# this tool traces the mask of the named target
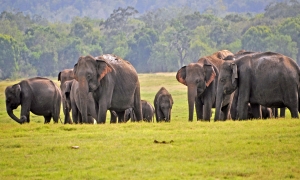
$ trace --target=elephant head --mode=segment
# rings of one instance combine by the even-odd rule
[[[222,103],[226,100],[224,99],[230,97],[225,95],[231,95],[238,87],[238,70],[237,65],[233,62],[235,61],[227,61],[222,64],[219,74],[217,91],[216,104],[216,111],[215,120],[221,119],[220,118],[220,113],[222,105]]]
[[[200,97],[206,89],[214,80],[216,76],[216,73],[213,66],[208,60],[204,59],[201,64],[200,62],[196,63],[192,63],[179,69],[177,73],[176,78],[179,82],[187,86],[188,88],[188,95],[189,115],[189,121],[193,120],[193,116],[195,100],[196,97]]]
[[[12,119],[21,124],[24,123],[24,119],[22,117],[21,120],[18,118],[13,114],[13,110],[17,108],[21,103],[21,86],[18,84],[14,84],[16,85],[9,86],[5,89],[6,103],[6,109],[8,114]]]
[[[96,90],[100,85],[102,77],[103,78],[109,73],[110,73],[114,70],[112,66],[103,59],[97,59],[97,60],[91,56],[86,56],[84,57],[80,57],[78,61],[74,66],[74,76],[77,81],[78,81],[79,85],[79,101],[81,105],[81,110],[83,122],[86,123],[87,121],[87,112],[88,92],[92,92]]]
[[[64,83],[64,82],[74,79],[74,76],[73,69],[66,69],[62,70],[60,73],[59,71],[58,77],[58,81],[62,81],[61,82],[60,88],[62,89],[62,87]]]
[[[170,94],[163,94],[158,98],[160,103],[159,108],[160,106],[160,111],[161,111],[164,117],[164,119],[166,122],[170,122],[171,116],[171,111],[173,104],[174,103],[172,98]]]

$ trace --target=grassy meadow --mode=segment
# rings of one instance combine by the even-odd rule
[[[244,179],[300,179],[300,119],[290,119],[289,114],[286,118],[263,120],[241,121],[209,122],[194,121],[188,123],[187,96],[185,86],[177,82],[174,73],[157,73],[155,74],[139,74],[142,99],[148,100],[153,104],[154,95],[163,85],[172,94],[174,101],[172,112],[172,118],[170,123],[135,123],[91,125],[64,125],[60,123],[56,124],[43,124],[43,117],[36,116],[31,113],[31,123],[20,125],[8,116],[5,109],[5,98],[4,91],[6,86],[11,85],[20,81],[0,81],[0,179],[133,179]],[[19,117],[20,106],[14,113]],[[167,143],[154,143],[155,139],[160,142],[164,141]],[[79,149],[71,148],[78,145]],[[64,116],[61,111],[62,122]],[[56,78],[52,79],[58,84]]]

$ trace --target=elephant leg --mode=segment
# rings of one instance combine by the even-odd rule
[[[98,113],[97,118],[98,116],[97,120],[97,124],[105,124],[106,120],[106,116],[107,110],[106,106],[102,105],[99,105]]]
[[[79,118],[78,120],[79,114],[78,108],[74,105],[72,105],[72,118],[75,124],[78,124],[79,122]]]
[[[125,111],[120,111],[122,112],[117,112],[118,118],[118,123],[124,123],[125,122],[125,118],[124,117]]]
[[[295,108],[295,106],[290,107],[288,106],[286,107],[290,110],[291,114],[291,118],[299,118],[298,112],[298,108],[296,105],[297,108]]]
[[[110,123],[116,123],[117,121],[117,115],[115,111],[110,110],[111,118]]]
[[[272,112],[274,117],[277,118],[278,118],[278,108],[272,108]]]
[[[237,120],[238,116],[237,115],[237,110],[238,96],[239,92],[238,94],[238,87],[237,89],[234,93],[232,102],[230,110],[230,112],[232,120]]]
[[[251,107],[254,120],[255,119],[261,119],[262,117],[261,106],[258,104],[251,104]]]
[[[239,103],[238,108],[238,119],[240,120],[244,120],[248,119],[248,103],[246,102],[242,103]]]
[[[157,122],[161,122],[164,118],[163,113],[159,108],[157,111]]]
[[[91,124],[95,123],[94,122],[94,120],[92,116],[90,115],[88,115],[88,122],[86,123]]]
[[[44,124],[49,124],[51,120],[51,116],[44,116]]]
[[[228,104],[224,106],[223,105],[221,109],[222,113],[221,116],[222,114],[221,119],[222,120],[224,121],[227,120],[229,116],[230,108],[229,104]]]
[[[203,104],[199,98],[197,96],[195,99],[195,106],[196,110],[197,120],[202,120],[203,118]]]
[[[280,117],[284,118],[285,116],[285,112],[286,108],[284,107],[285,108],[280,108]]]

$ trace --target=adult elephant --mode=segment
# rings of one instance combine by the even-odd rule
[[[83,123],[82,120],[81,105],[79,101],[79,91],[78,87],[79,87],[78,83],[75,79],[64,82],[64,86],[62,92],[64,95],[66,99],[67,109],[71,109],[72,111],[72,118],[74,122],[74,123],[78,124],[79,123]],[[92,124],[94,123],[94,119],[98,118],[97,117],[97,113],[96,112],[94,99],[92,93],[89,93],[88,96],[88,100],[87,98],[88,104],[87,102],[88,108],[87,107],[88,113],[88,119],[87,123]]]
[[[278,117],[278,109],[276,108],[270,108],[256,104],[250,104],[249,102],[248,109],[248,119],[259,119],[263,118],[263,119],[275,117],[275,118]],[[233,120],[237,120],[238,116],[237,104],[239,93],[238,88],[237,88],[234,93],[230,111],[231,117]],[[224,60],[234,60],[242,58],[244,56],[252,56],[257,53],[261,53],[262,52],[257,52],[241,50],[233,55],[229,55],[228,57],[224,58]],[[284,117],[285,115],[285,108],[280,108],[280,117]]]
[[[174,102],[171,94],[167,91],[165,87],[161,87],[161,88],[157,93],[155,96],[154,100],[155,114],[157,123],[158,122],[164,121],[166,122],[170,122],[171,118],[171,110]]]
[[[142,116],[140,98],[140,86],[137,73],[134,67],[128,62],[114,55],[107,54],[95,58],[91,56],[86,56],[80,57],[74,68],[74,75],[79,84],[78,88],[79,94],[79,99],[81,106],[82,119],[84,123],[87,122],[87,106],[88,92],[92,92],[97,112],[97,123],[105,123],[107,110],[114,110],[122,121],[124,117],[124,113],[126,109],[133,108],[136,115],[137,120],[142,120]]]
[[[59,118],[60,113],[61,101],[61,92],[54,82],[49,79],[40,77],[36,77],[34,78],[26,79],[16,84],[9,86],[5,89],[6,103],[6,109],[8,114],[12,119],[21,124],[26,122],[29,123],[30,121],[30,110],[33,114],[44,116],[44,123],[49,123],[52,117],[55,123],[57,123]],[[13,110],[17,108],[21,104],[21,110],[20,119],[13,114]]]
[[[247,119],[248,109],[248,103],[259,106],[260,105],[273,108],[278,108],[287,107],[291,112],[292,118],[298,118],[298,104],[299,84],[300,71],[298,65],[290,58],[281,54],[270,52],[265,52],[261,53],[256,53],[244,56],[234,61],[227,61],[222,64],[219,74],[216,104],[216,113],[215,120],[219,120],[223,94],[227,95],[233,93],[237,88],[238,94],[239,92],[237,103],[238,111],[238,115],[237,119],[244,120],[242,119]]]
[[[192,63],[179,69],[176,75],[176,79],[181,83],[188,87],[188,97],[189,117],[189,121],[193,121],[194,106],[195,104],[196,110],[197,120],[205,120],[209,121],[211,116],[213,104],[215,103],[216,93],[217,88],[218,70],[215,65],[214,65],[208,60],[204,58],[200,58],[198,63]]]
[[[74,78],[74,76],[73,69],[65,69],[61,71],[60,71],[58,75],[58,81],[60,81],[61,82],[60,87],[61,91],[64,92],[65,92],[65,88],[64,83],[67,81],[73,80]],[[65,116],[64,120],[64,124],[70,123],[71,125],[72,123],[72,119],[70,117],[71,106],[70,101],[67,100],[65,94],[66,93],[62,93],[62,97],[63,111]]]

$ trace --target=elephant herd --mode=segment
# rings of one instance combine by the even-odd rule
[[[5,92],[7,113],[12,119],[21,124],[30,121],[29,112],[39,115],[44,116],[45,123],[49,123],[52,117],[56,124],[59,118],[61,104],[63,105],[64,123],[94,123],[101,124],[106,122],[106,115],[108,110],[111,116],[110,123],[127,122],[130,118],[132,122],[143,120],[154,123],[154,113],[157,122],[170,122],[172,106],[174,102],[171,94],[164,87],[160,88],[154,98],[154,107],[147,101],[140,99],[140,85],[135,68],[127,61],[117,56],[109,54],[105,54],[97,57],[83,56],[79,58],[73,69],[65,69],[58,74],[58,79],[61,83],[59,88],[50,79],[39,77],[27,79],[6,88]],[[278,116],[277,108],[281,108],[281,116],[284,116],[285,108],[289,109],[292,118],[299,118],[300,106],[299,94],[300,86],[300,69],[294,60],[282,54],[271,52],[256,52],[240,51],[234,54],[227,50],[221,50],[211,55],[202,57],[197,62],[188,64],[179,69],[176,75],[176,80],[187,87],[189,116],[187,120],[192,121],[195,107],[197,120],[211,121],[212,108],[215,108],[215,121],[228,119],[239,120],[269,118]],[[21,105],[21,112],[20,119],[15,116],[12,111]]]
[[[21,124],[26,122],[29,123],[30,119],[29,113],[31,112],[37,115],[44,116],[45,123],[49,123],[52,117],[56,124],[59,118],[61,105],[63,105],[63,111],[65,116],[64,123],[94,123],[101,124],[106,122],[106,117],[107,111],[110,111],[111,117],[111,123],[132,121],[137,121],[144,120],[150,122],[154,121],[154,113],[156,118],[157,122],[165,121],[170,123],[173,100],[171,94],[163,87],[156,93],[154,101],[154,107],[147,101],[141,100],[140,93],[140,84],[138,79],[138,75],[134,67],[127,61],[117,56],[109,54],[105,54],[97,57],[87,56],[83,56],[79,58],[73,69],[65,69],[58,74],[58,81],[61,81],[60,88],[52,81],[46,78],[41,77],[37,77],[24,80],[5,89],[6,103],[7,113],[12,119]],[[13,110],[17,108],[21,104],[21,112],[20,119],[13,114]],[[72,119],[70,115],[70,110],[72,113]]]
[[[285,107],[289,109],[292,118],[299,118],[298,114],[300,111],[299,99],[300,71],[299,67],[294,60],[282,54],[271,52],[254,52],[240,51],[234,54],[226,50],[215,52],[213,55],[200,58],[197,63],[192,63],[179,69],[176,75],[177,80],[188,87],[188,96],[189,120],[192,121],[193,117],[194,105],[196,109],[197,120],[202,120],[209,121],[211,116],[211,109],[215,107],[215,114],[214,121],[227,119],[240,120],[244,120],[253,118],[258,119],[270,117],[277,117],[278,113],[277,108],[281,108],[281,115],[284,116]]]

